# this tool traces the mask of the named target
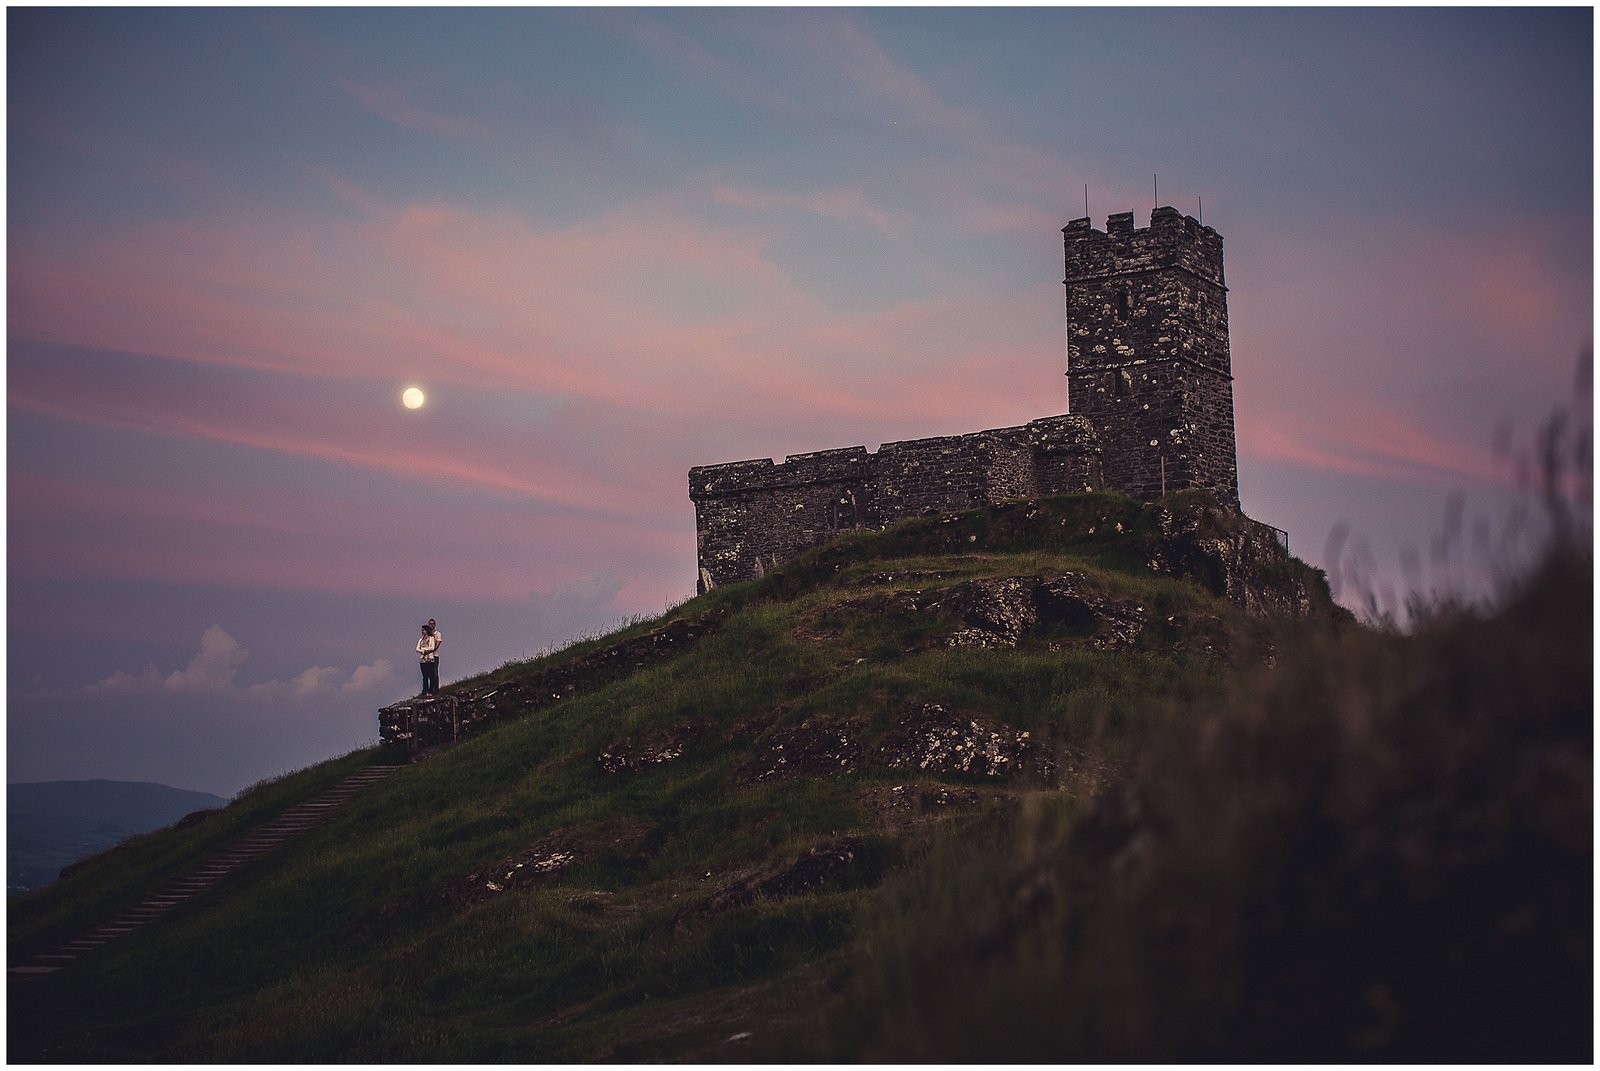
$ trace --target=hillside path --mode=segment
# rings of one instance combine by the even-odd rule
[[[359,789],[382,779],[400,769],[402,765],[373,765],[351,774],[318,795],[292,807],[274,819],[252,829],[234,843],[212,855],[192,871],[90,931],[49,952],[38,954],[28,963],[7,968],[10,979],[24,979],[58,971],[99,948],[158,919],[245,864],[277,848],[288,839],[315,826]]]

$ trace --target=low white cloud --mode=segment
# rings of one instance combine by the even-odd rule
[[[340,686],[340,690],[347,693],[358,692],[382,686],[387,687],[394,676],[394,669],[390,662],[382,658],[370,664],[358,666]]]
[[[219,626],[213,625],[202,634],[198,651],[186,669],[164,674],[152,663],[136,676],[121,670],[85,688],[90,694],[138,691],[163,691],[177,693],[193,693],[223,691],[230,688],[237,670],[248,656],[248,651]]]
[[[209,691],[230,687],[237,671],[248,656],[248,652],[230,635],[218,625],[213,625],[202,634],[199,650],[185,671],[175,671],[165,678],[163,686],[170,691]]]
[[[99,681],[70,691],[93,695],[124,694],[147,694],[241,696],[257,700],[304,700],[321,696],[346,695],[391,687],[395,678],[394,666],[384,658],[348,671],[335,666],[313,666],[290,678],[241,685],[234,682],[240,668],[249,657],[249,651],[219,625],[212,625],[201,636],[198,650],[185,669],[164,673],[152,663],[137,675],[121,670]]]

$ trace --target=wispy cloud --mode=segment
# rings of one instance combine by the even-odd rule
[[[737,419],[740,398],[769,395],[812,414],[889,412],[902,407],[873,382],[899,375],[910,355],[936,364],[1014,343],[1015,300],[1037,301],[1047,321],[1051,299],[1034,294],[1002,299],[998,315],[966,294],[893,303],[871,313],[840,313],[828,295],[807,289],[772,262],[764,229],[704,222],[694,199],[680,195],[629,204],[564,228],[541,229],[513,216],[441,202],[387,204],[367,196],[359,219],[333,226],[291,216],[242,228],[227,224],[154,227],[129,240],[109,240],[80,261],[12,263],[12,336],[317,378],[353,377],[391,383],[403,377],[515,391],[614,407],[634,424],[649,413],[702,412]],[[253,400],[271,415],[270,427],[229,405],[225,417],[180,398],[151,397],[134,385],[112,395],[84,381],[67,383],[68,369],[44,367],[15,376],[12,403],[57,417],[301,452],[309,456],[472,481],[584,505],[581,488],[539,478],[540,456],[463,471],[447,458],[423,457],[403,446],[365,451],[346,434],[280,433],[305,406],[291,398]],[[722,183],[710,199],[759,210],[788,204],[827,217],[890,226],[893,220],[858,190],[847,186],[791,195]],[[835,363],[835,354],[857,358],[851,368]]]
[[[1486,434],[1481,444],[1464,443],[1420,426],[1414,416],[1369,403],[1356,406],[1346,403],[1325,407],[1305,405],[1292,414],[1263,414],[1238,430],[1241,450],[1259,458],[1292,463],[1325,472],[1372,477],[1398,483],[1450,484],[1463,482],[1510,486],[1516,477],[1509,464],[1493,454]]]
[[[881,232],[889,232],[892,222],[890,214],[872,202],[858,187],[835,187],[799,194],[718,183],[712,187],[711,196],[716,203],[733,207],[763,211],[778,209],[795,209],[838,222],[866,224]]]
[[[104,696],[135,693],[182,696],[207,695],[224,699],[244,698],[257,701],[306,700],[322,696],[345,695],[393,688],[397,682],[394,667],[384,659],[348,671],[328,666],[311,667],[289,679],[241,685],[235,682],[238,673],[250,653],[219,625],[212,625],[202,633],[198,650],[185,669],[163,672],[151,663],[136,675],[122,670],[77,689],[54,689],[37,693],[41,697],[59,697],[67,695]]]
[[[396,126],[422,131],[448,140],[489,143],[496,139],[498,133],[491,124],[480,118],[443,113],[417,104],[408,90],[395,84],[357,84],[345,82],[344,89],[360,105]]]
[[[115,130],[94,127],[85,121],[69,119],[40,105],[12,109],[10,119],[12,134],[36,137],[46,144],[84,159],[114,167],[120,178],[129,176],[148,184],[210,199],[231,189],[232,185],[212,162],[198,154],[181,150],[154,140]]]

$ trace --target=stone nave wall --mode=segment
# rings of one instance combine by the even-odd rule
[[[1098,441],[1093,427],[1080,417],[1060,416],[1031,421],[1028,425],[962,435],[883,444],[875,454],[859,447],[788,456],[782,464],[763,459],[692,468],[689,474],[690,496],[696,506],[700,589],[756,576],[844,530],[882,528],[907,517],[981,507],[1032,495],[1078,492],[1102,487]]]

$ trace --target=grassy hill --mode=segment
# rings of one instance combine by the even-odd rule
[[[1570,911],[1588,864],[1588,606],[1560,605],[1561,636],[1545,636],[1547,613],[1439,625],[1438,638],[1370,634],[1334,608],[1320,575],[1278,550],[1268,534],[1190,495],[1146,505],[1091,494],[1023,503],[843,538],[757,581],[714,590],[669,614],[717,622],[679,654],[595,682],[567,700],[499,711],[496,724],[362,791],[320,824],[151,925],[56,973],[9,985],[8,1058],[29,1061],[545,1061],[1156,1058],[1236,1052],[1338,1059],[1440,1049],[1436,1029],[1408,1003],[1428,972],[1366,978],[1344,898],[1380,888],[1370,907],[1429,904],[1385,883],[1463,872],[1508,852],[1542,882],[1526,903],[1476,893],[1436,930],[1531,934],[1511,965],[1541,964],[1565,984],[1593,961]],[[137,839],[9,905],[9,961],[14,964],[88,929],[261,823],[379,757],[358,752],[260,787],[203,820]],[[663,626],[661,618],[451,687],[464,695],[532,679]],[[1488,835],[1454,830],[1451,791],[1486,793]],[[1298,951],[1340,957],[1324,989],[1294,971]],[[1547,1033],[1536,1053],[1571,1053],[1572,1035]],[[1504,773],[1494,755],[1531,763],[1539,776]],[[1367,1006],[1410,1027],[1369,1030]],[[1424,948],[1445,963],[1457,950],[1441,939]]]

